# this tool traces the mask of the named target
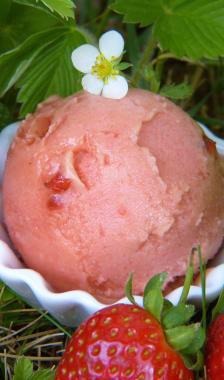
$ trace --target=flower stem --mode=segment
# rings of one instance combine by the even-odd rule
[[[140,60],[138,64],[135,72],[131,81],[136,88],[138,83],[138,82],[143,71],[148,61],[149,60],[154,49],[156,44],[156,39],[155,37],[151,35],[148,43]]]

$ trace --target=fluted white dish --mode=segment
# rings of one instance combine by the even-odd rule
[[[61,323],[68,326],[77,326],[81,321],[94,312],[104,307],[105,305],[96,300],[93,296],[84,291],[77,290],[60,293],[56,293],[45,279],[38,273],[33,270],[26,268],[17,257],[12,245],[2,223],[4,223],[2,212],[1,192],[2,178],[7,152],[16,131],[20,123],[14,123],[5,128],[0,134],[0,225],[0,279],[5,282],[8,286],[25,299],[29,303],[36,307],[45,309]],[[210,264],[211,269],[208,271],[206,283],[206,295],[209,302],[217,297],[224,285],[224,248]],[[201,302],[201,286],[191,286],[189,294],[189,301],[199,306]],[[205,126],[201,125],[208,137],[215,141],[218,152],[224,156],[224,140],[218,138],[210,131]],[[178,301],[183,287],[179,287],[166,296],[168,299],[176,305]],[[142,298],[138,296],[136,300],[140,305],[142,302]],[[124,298],[118,301],[128,303],[128,299]]]

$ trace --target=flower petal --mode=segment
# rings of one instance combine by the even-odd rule
[[[83,73],[90,73],[93,65],[95,64],[96,57],[100,55],[100,53],[96,47],[92,45],[88,44],[84,44],[75,49],[72,53],[72,57],[71,57],[74,67],[78,70]]]
[[[92,94],[96,95],[100,95],[104,84],[103,80],[99,79],[95,76],[91,74],[86,74],[82,79],[82,83],[83,89],[87,91]]]
[[[107,32],[102,35],[99,40],[99,46],[100,52],[104,55],[106,59],[111,60],[112,57],[118,58],[122,53],[124,48],[124,40],[122,36],[119,32],[118,32],[114,30]]]
[[[117,99],[121,99],[122,98],[127,94],[128,90],[128,83],[126,79],[122,76],[118,75],[113,79],[114,78],[109,78],[108,83],[104,85],[102,93],[103,96],[107,98]]]

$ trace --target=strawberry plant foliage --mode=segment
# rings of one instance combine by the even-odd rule
[[[0,6],[0,53],[3,53],[17,47],[21,43],[27,38],[34,33],[42,31],[51,27],[58,23],[62,23],[63,21],[61,17],[56,18],[50,11],[48,13],[43,11],[43,8],[37,8],[26,6],[29,4],[25,2],[19,3],[17,1],[9,0],[2,0]]]
[[[13,379],[11,380],[54,380],[55,374],[55,372],[51,370],[40,370],[33,372],[33,367],[32,363],[28,358],[24,357],[22,359],[18,360],[15,366]]]
[[[173,85],[163,86],[159,92],[160,95],[167,97],[171,99],[184,99],[189,97],[192,93],[192,88],[188,85],[185,83],[181,83],[178,85]]]
[[[67,96],[79,90],[80,88],[80,75],[73,67],[70,57],[73,49],[86,41],[84,36],[77,29],[64,26],[49,29],[39,33],[34,34],[23,43],[16,48],[0,56],[0,76],[1,88],[0,95],[4,95],[15,83],[20,89],[17,100],[23,104],[21,111],[22,118],[28,113],[33,111],[38,103],[47,97],[56,93],[62,96]]]
[[[31,362],[26,358],[23,358],[17,362],[15,366],[15,371],[14,375],[13,380],[17,380],[21,379],[25,380],[29,380],[32,374],[33,370],[33,366]]]
[[[18,96],[18,101],[24,104],[23,105],[20,112],[21,116],[25,116],[29,112],[34,111],[37,104],[51,95],[56,94],[65,97],[77,92],[81,87],[80,74],[73,68],[71,60],[71,54],[74,48],[85,42],[85,39],[79,31],[68,28],[61,28],[61,34],[54,41],[43,48],[35,57],[30,68],[28,68],[17,84],[20,89]]]
[[[74,18],[74,4],[72,0],[16,0],[16,2],[17,2],[29,5],[35,7],[44,8],[42,9],[48,8],[51,12],[55,12],[61,16],[63,18]]]
[[[153,25],[153,34],[157,39],[163,50],[168,50],[178,57],[186,55],[194,59],[198,59],[202,57],[211,58],[215,58],[224,54],[223,34],[224,32],[224,0],[168,0],[128,0],[116,0],[112,7],[112,9],[124,15],[124,21],[128,23],[139,23],[143,26]]]
[[[43,4],[47,6],[51,11],[56,12],[63,17],[67,18],[70,17],[74,18],[74,11],[73,13],[74,3],[73,4],[72,0],[40,0]]]

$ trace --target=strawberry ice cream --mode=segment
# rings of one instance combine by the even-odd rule
[[[27,266],[34,269],[43,275],[57,292],[79,289],[89,292],[102,302],[110,303],[124,296],[124,286],[131,272],[134,272],[134,294],[142,294],[145,283],[152,275],[165,271],[169,274],[167,284],[171,283],[184,274],[188,265],[191,249],[200,243],[205,260],[212,258],[222,243],[224,232],[224,187],[222,167],[214,143],[205,136],[200,128],[190,117],[174,104],[164,98],[140,89],[131,89],[127,96],[119,100],[108,99],[82,91],[64,100],[55,95],[39,105],[35,113],[22,122],[9,151],[3,180],[3,196],[4,216],[11,239]],[[196,259],[195,270],[199,266]]]

